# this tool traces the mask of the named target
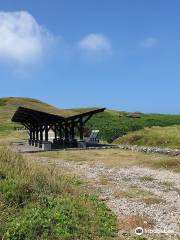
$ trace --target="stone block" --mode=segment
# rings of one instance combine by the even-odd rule
[[[78,140],[78,148],[86,148],[87,146],[86,142],[84,140],[80,140],[79,142]]]
[[[42,150],[47,151],[51,150],[52,148],[51,147],[52,143],[48,141],[43,141],[42,144]]]

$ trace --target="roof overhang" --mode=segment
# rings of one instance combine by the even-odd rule
[[[29,108],[19,107],[14,114],[11,120],[14,122],[25,123],[29,123],[35,125],[52,124],[54,123],[74,121],[77,119],[86,117],[90,116],[89,117],[93,116],[93,115],[104,111],[106,109],[104,108],[100,108],[94,109],[90,111],[85,111],[79,114],[77,114],[67,117],[62,116],[58,115],[52,114],[45,112],[32,109]]]

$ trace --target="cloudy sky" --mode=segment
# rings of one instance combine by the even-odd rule
[[[17,0],[0,0],[0,97],[11,96],[20,96],[36,98],[57,106],[64,108],[94,106],[105,107],[120,110],[150,112],[175,113],[180,114],[180,16],[179,12],[180,6],[179,0],[153,0],[149,1],[141,0],[55,0],[33,0],[29,1]]]

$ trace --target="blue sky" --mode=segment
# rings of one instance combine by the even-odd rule
[[[149,112],[174,113],[180,114],[180,16],[179,12],[180,6],[180,0],[93,0],[45,0],[32,1],[14,0],[0,0],[0,97],[9,96],[25,96],[39,99],[62,108],[94,106],[105,107],[119,110]]]

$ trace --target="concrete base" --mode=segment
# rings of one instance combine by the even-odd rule
[[[39,145],[38,140],[35,140],[35,147],[39,147]]]
[[[84,140],[80,140],[79,142],[78,140],[78,148],[86,148],[87,146],[86,147],[86,142]]]
[[[94,138],[90,138],[89,142],[92,143],[98,144],[99,143],[99,139]]]
[[[47,150],[51,150],[51,145],[52,143],[48,141],[42,141],[42,150],[49,151]]]
[[[41,139],[38,143],[38,147],[41,148],[42,148],[42,141]]]
[[[71,147],[77,148],[78,146],[78,144],[77,139],[73,139],[72,141],[71,139],[70,146]]]

